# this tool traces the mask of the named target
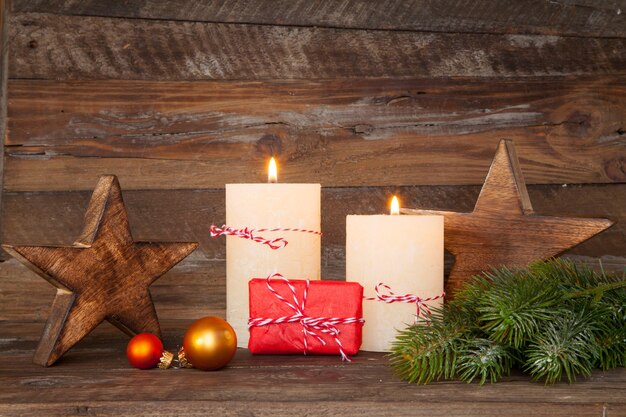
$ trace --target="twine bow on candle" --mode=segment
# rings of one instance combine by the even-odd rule
[[[391,290],[391,287],[383,283],[380,283],[375,287],[376,297],[364,297],[365,300],[380,301],[390,304],[395,302],[412,303],[416,304],[417,311],[416,318],[416,323],[419,317],[423,317],[426,321],[432,312],[425,303],[445,297],[445,292],[436,296],[426,298],[422,298],[416,295],[411,294],[397,295]],[[387,293],[383,294],[381,289],[387,290]]]
[[[288,279],[280,274],[276,273],[268,276],[267,281],[268,290],[277,298],[295,312],[291,315],[275,318],[250,318],[248,322],[248,328],[270,325],[271,324],[294,323],[299,323],[302,327],[303,335],[304,353],[306,356],[308,349],[308,336],[314,337],[321,345],[326,345],[326,341],[321,336],[318,332],[330,335],[334,340],[339,350],[342,360],[349,362],[351,361],[345,353],[341,342],[339,338],[340,331],[335,325],[346,324],[364,323],[364,319],[356,317],[341,318],[327,317],[312,317],[308,316],[304,313],[308,294],[309,286],[309,280],[306,280],[304,292],[301,300],[298,300],[295,288]],[[289,301],[278,293],[271,285],[271,279],[279,279],[286,283],[292,295],[293,302]]]
[[[281,237],[273,239],[267,239],[256,235],[253,233],[272,232],[298,232],[319,235],[321,236],[321,232],[310,230],[294,228],[273,228],[251,229],[247,227],[240,229],[235,228],[224,225],[221,228],[215,225],[211,225],[210,230],[210,237],[215,238],[224,235],[234,236],[246,239],[269,246],[271,249],[275,250],[283,248],[289,243],[285,238]]]

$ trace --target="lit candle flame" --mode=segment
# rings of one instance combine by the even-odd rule
[[[400,208],[398,198],[394,195],[391,201],[391,205],[390,214],[393,215],[399,215],[400,213]]]
[[[268,171],[268,183],[277,183],[277,167],[275,159],[272,157],[269,162]]]

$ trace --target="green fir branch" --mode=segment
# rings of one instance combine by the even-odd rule
[[[458,375],[460,380],[468,382],[478,379],[480,384],[484,384],[488,380],[492,383],[499,381],[504,374],[508,375],[512,367],[514,360],[509,349],[490,340],[481,338],[478,338],[468,341],[467,345],[461,352],[458,359]]]
[[[433,312],[431,323],[414,325],[400,332],[392,348],[391,361],[397,373],[407,381],[426,384],[435,380],[457,378],[469,382],[476,381],[481,384],[498,381],[514,366],[518,365],[537,379],[549,384],[565,379],[571,383],[579,376],[588,376],[594,368],[607,369],[626,365],[626,274],[611,275],[563,260],[551,260],[532,264],[527,269],[513,270],[502,268],[472,279],[440,309]]]
[[[451,311],[444,321],[444,311],[433,308],[429,323],[420,322],[399,333],[396,341],[392,346],[391,363],[398,375],[407,381],[422,384],[426,384],[436,380],[453,378],[456,372],[457,364],[457,357],[471,331],[467,324]]]
[[[549,322],[529,345],[526,351],[526,363],[524,367],[535,379],[544,379],[546,384],[551,384],[559,381],[565,376],[570,383],[575,381],[577,375],[589,376],[594,367],[594,363],[599,354],[599,350],[593,332],[594,321],[590,314],[583,311],[575,313],[571,312],[556,318],[554,322]]]
[[[558,313],[559,292],[553,282],[546,280],[541,276],[522,272],[515,272],[505,268],[486,274],[484,278],[478,278],[490,283],[480,295],[477,307],[483,330],[488,333],[490,340],[519,349],[537,332],[542,322],[551,321]]]

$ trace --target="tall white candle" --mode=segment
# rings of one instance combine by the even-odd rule
[[[274,251],[269,246],[234,236],[227,236],[227,320],[237,332],[238,347],[247,347],[249,336],[247,325],[249,313],[248,281],[253,278],[261,278],[273,273],[280,273],[290,279],[305,279],[316,280],[320,279],[320,236],[316,234],[295,232],[260,232],[254,234],[269,239],[284,237],[288,242],[287,246]],[[226,223],[229,227],[254,229],[269,228],[293,228],[320,231],[321,184],[300,184],[261,183],[257,184],[226,184]]]
[[[359,215],[347,215],[346,264],[347,280],[360,283],[365,288],[365,296],[375,297],[374,288],[380,282],[387,284],[396,295],[412,294],[424,298],[440,295],[443,291],[444,248],[443,243],[443,216]],[[415,321],[417,309],[414,303],[395,303],[389,304],[379,301],[364,300],[363,313],[364,320],[362,350],[384,352],[389,350],[399,330],[404,329]],[[441,300],[428,302],[429,307],[440,304]]]

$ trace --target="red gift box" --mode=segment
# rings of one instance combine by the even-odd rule
[[[346,355],[353,355],[358,352],[362,339],[362,310],[363,288],[360,284],[351,282],[324,281],[288,280],[277,274],[271,279],[253,279],[249,281],[250,323],[250,335],[248,347],[253,354],[301,354],[305,353],[335,355],[340,354],[346,359]]]

